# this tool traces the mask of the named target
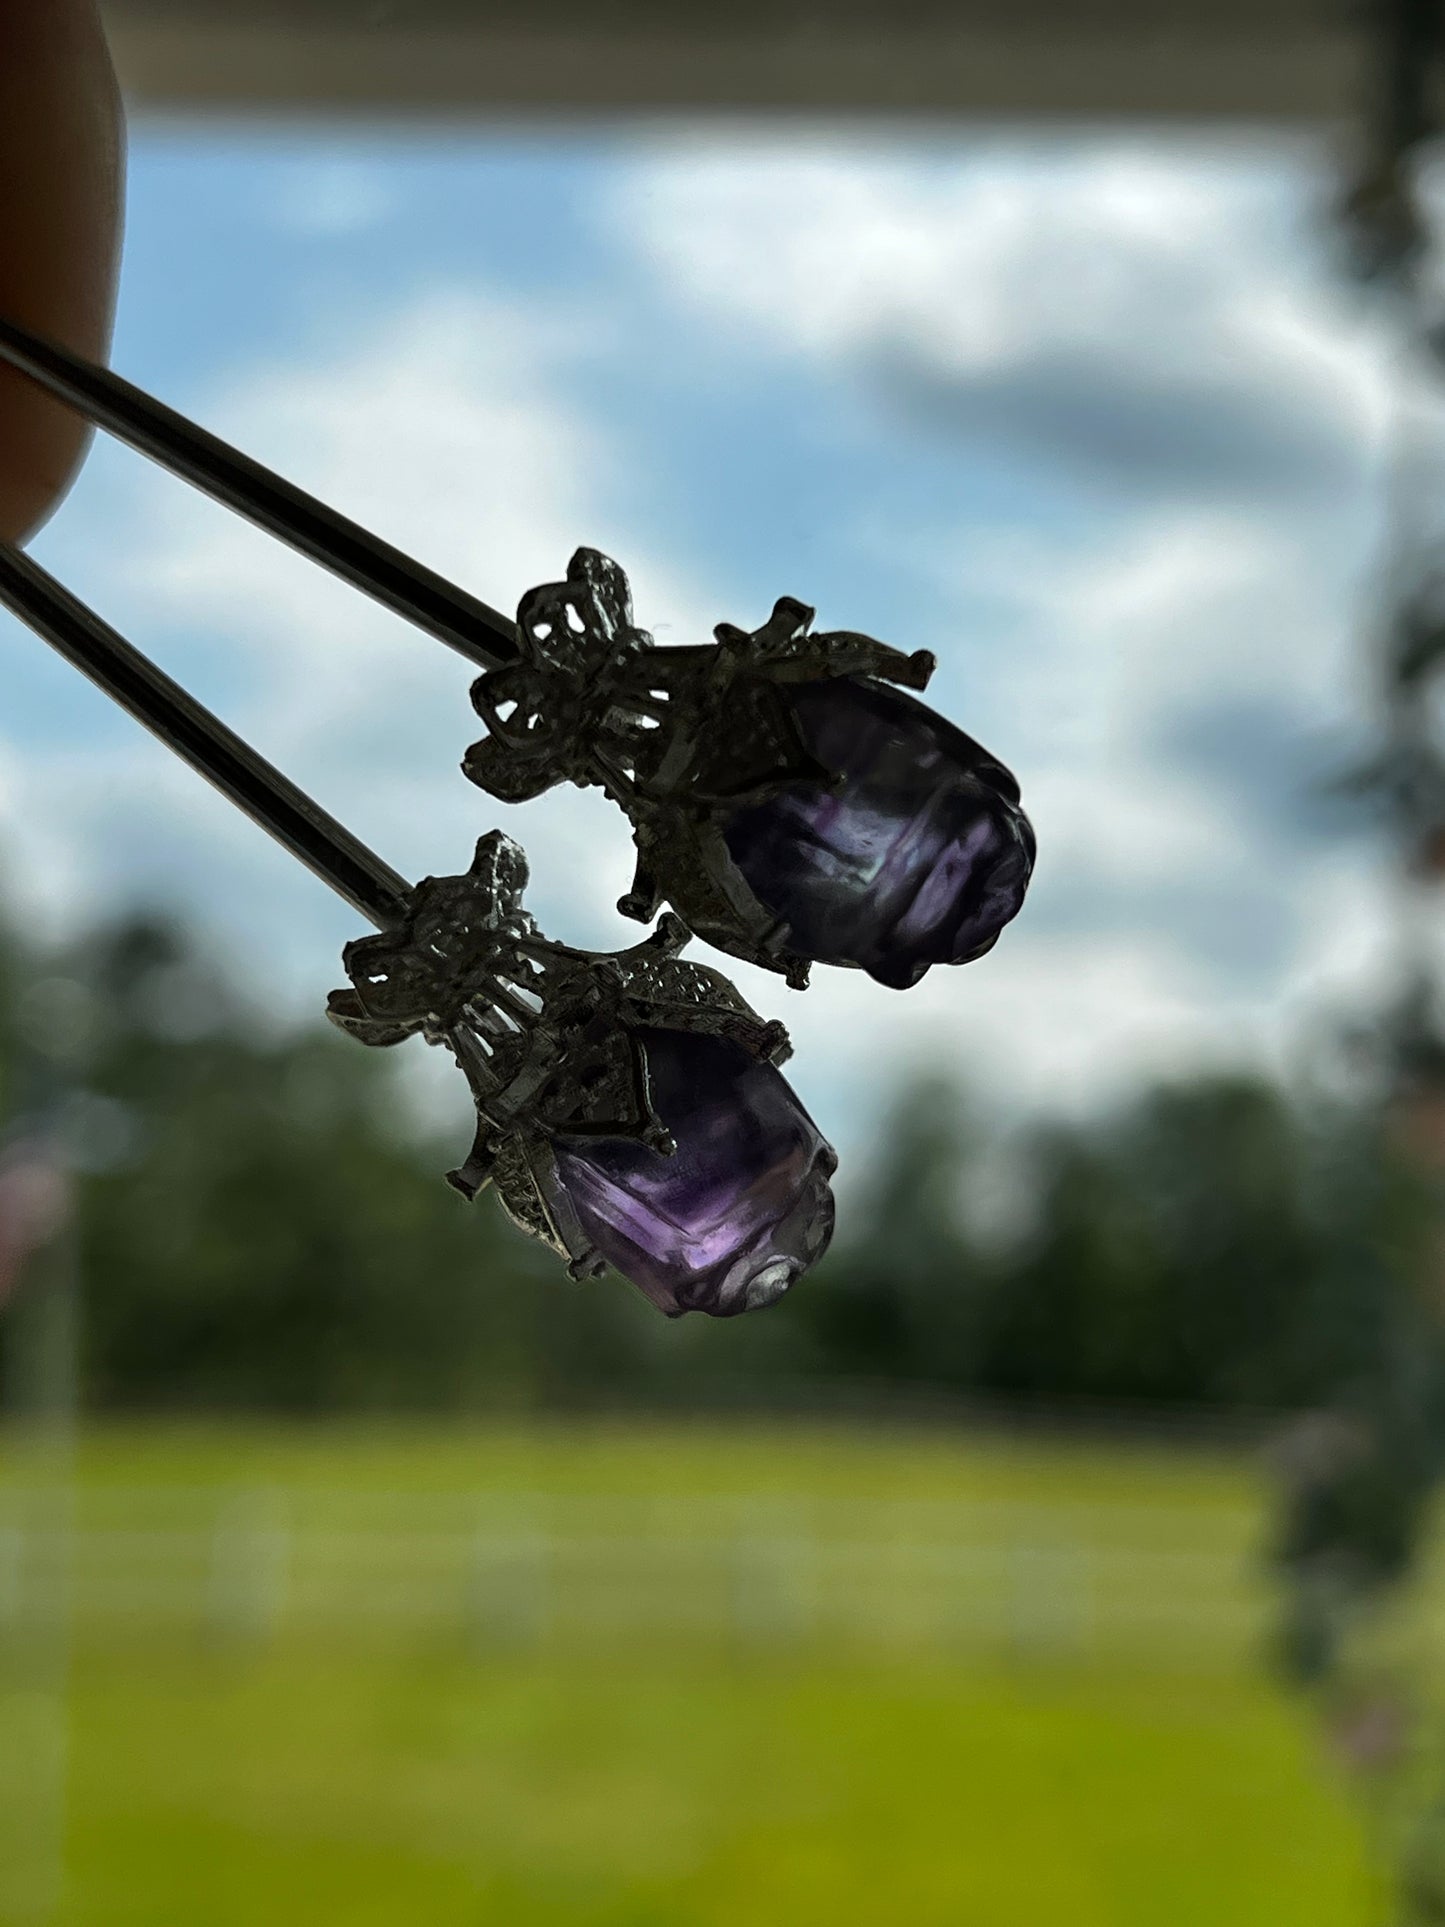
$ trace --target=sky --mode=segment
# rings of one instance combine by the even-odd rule
[[[1135,135],[954,134],[928,138],[787,127],[437,138],[153,128],[135,134],[115,364],[123,373],[502,608],[561,573],[574,546],[602,547],[630,572],[639,621],[664,641],[706,640],[720,619],[754,627],[783,593],[817,606],[819,626],[858,629],[940,658],[929,699],[1016,770],[1039,838],[1039,864],[1026,910],[988,958],[900,995],[856,974],[818,970],[807,994],[728,961],[749,997],[794,1032],[796,1087],[845,1150],[913,1070],[945,1068],[1003,1111],[1088,1110],[1149,1077],[1227,1063],[1287,1069],[1322,1023],[1376,995],[1391,956],[1393,886],[1382,853],[1330,798],[1329,782],[1361,755],[1398,354],[1386,315],[1344,275],[1329,231],[1329,157],[1308,147]],[[608,949],[637,939],[612,906],[632,875],[627,824],[599,794],[564,791],[509,811],[465,783],[457,763],[477,734],[466,663],[125,451],[101,444],[35,553],[396,865],[412,876],[465,869],[476,835],[498,824],[527,845],[543,927],[569,942]],[[183,912],[232,960],[254,999],[288,1020],[321,1008],[356,916],[19,627],[1,617],[0,842],[13,891],[40,930],[61,933],[135,900]]]

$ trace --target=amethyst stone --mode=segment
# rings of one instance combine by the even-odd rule
[[[1035,857],[1035,840],[1013,775],[971,738],[907,694],[869,678],[841,677],[798,685],[790,695],[807,749],[839,782],[800,781],[733,816],[724,832],[728,850],[755,896],[787,926],[787,948],[816,962],[858,966],[887,986],[907,989],[935,963],[965,963],[985,953],[1022,905]]]
[[[838,1160],[778,1070],[725,1038],[693,1032],[647,1029],[639,1033],[647,1051],[655,1110],[677,1143],[670,1158],[631,1139],[559,1137],[553,1141],[558,1178],[587,1236],[604,1258],[670,1317],[695,1310],[723,1318],[773,1303],[824,1254],[833,1232],[834,1206],[829,1180]]]

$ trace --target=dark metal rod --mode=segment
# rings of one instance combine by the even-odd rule
[[[0,601],[68,660],[373,923],[384,928],[404,916],[409,892],[408,882],[29,557],[11,545],[0,543]]]
[[[124,442],[234,510],[440,640],[481,668],[495,668],[516,660],[515,625],[501,614],[118,376],[0,316],[0,359]]]

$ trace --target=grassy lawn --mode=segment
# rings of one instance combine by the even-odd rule
[[[418,1658],[349,1665],[271,1661],[236,1672],[150,1666],[142,1674],[88,1663],[75,1684],[71,1901],[60,1917],[69,1924],[315,1922],[354,1927],[405,1920],[664,1927],[823,1923],[969,1927],[1090,1927],[1353,1926],[1367,1918],[1359,1842],[1348,1811],[1312,1768],[1307,1737],[1265,1691],[1103,1679],[978,1677],[914,1666],[721,1670],[716,1665],[483,1667]]]
[[[482,1426],[408,1424],[234,1425],[186,1422],[106,1425],[83,1433],[77,1466],[85,1488],[256,1484],[430,1492],[525,1489],[582,1497],[632,1492],[696,1494],[783,1492],[842,1499],[1005,1501],[1155,1505],[1196,1515],[1256,1513],[1264,1493],[1255,1466],[1241,1453],[1102,1441],[817,1425],[713,1421],[704,1423],[592,1422]],[[0,1481],[26,1477],[29,1457],[17,1438],[0,1455]]]
[[[685,1624],[669,1640],[484,1646],[416,1627],[361,1647],[310,1635],[228,1650],[188,1637],[81,1638],[71,1662],[67,1707],[68,1887],[58,1911],[37,1912],[35,1878],[46,1856],[47,1717],[44,1673],[0,1672],[1,1790],[11,1813],[7,1926],[122,1927],[506,1923],[506,1927],[894,1927],[1362,1927],[1371,1917],[1360,1827],[1346,1796],[1319,1764],[1307,1717],[1248,1669],[1093,1660],[1025,1663],[948,1650],[690,1642]],[[819,1510],[861,1499],[907,1519],[917,1507],[1102,1509],[1103,1531],[1139,1530],[1249,1552],[1260,1503],[1249,1464],[1223,1455],[811,1430],[596,1426],[527,1431],[123,1429],[92,1435],[81,1450],[79,1512],[129,1491],[277,1488],[328,1513],[346,1492],[544,1494],[601,1517],[618,1497],[775,1496]],[[39,1470],[12,1451],[7,1476],[27,1484]]]

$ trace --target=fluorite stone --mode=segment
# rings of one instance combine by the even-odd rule
[[[829,1181],[838,1161],[780,1072],[727,1039],[691,1032],[649,1029],[640,1033],[647,1050],[655,1109],[677,1143],[674,1155],[665,1156],[632,1139],[560,1137],[554,1140],[558,1177],[585,1231],[599,1253],[670,1317],[694,1310],[723,1318],[773,1303],[823,1255],[833,1234],[834,1204]]]
[[[973,740],[910,695],[868,678],[844,677],[800,685],[791,694],[802,736],[815,758],[840,780],[833,788],[818,781],[794,783],[766,802],[739,811],[724,831],[729,852],[756,897],[788,927],[787,948],[817,962],[858,966],[887,986],[909,988],[935,963],[964,963],[984,954],[1022,905],[1035,858],[1035,840],[1011,773]]]

